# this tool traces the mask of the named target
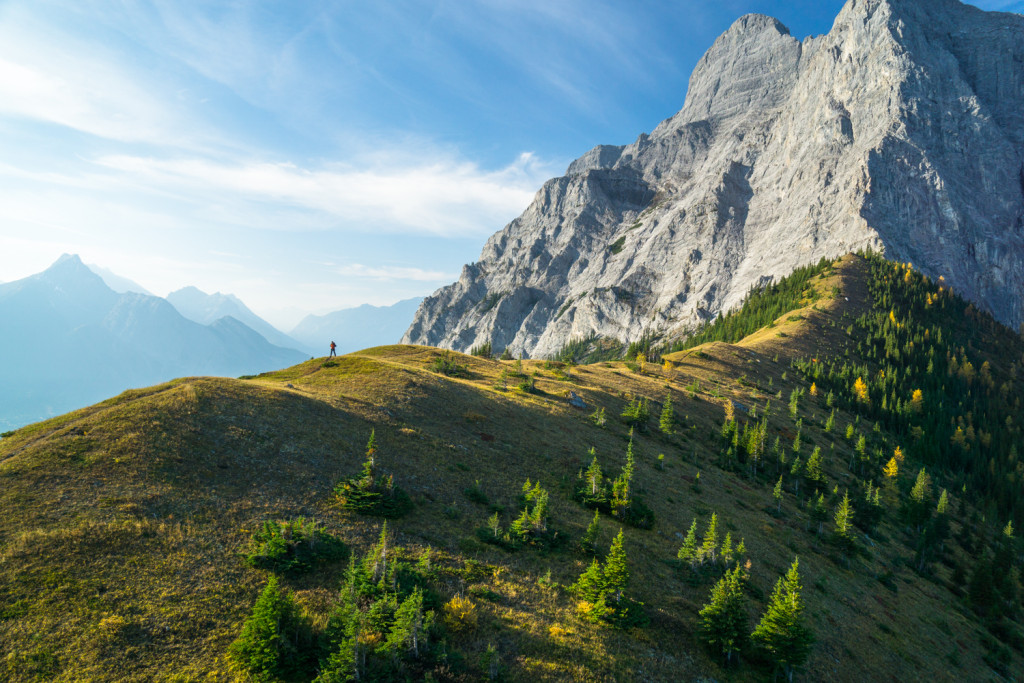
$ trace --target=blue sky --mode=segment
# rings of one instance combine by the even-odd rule
[[[463,264],[477,259],[484,240],[523,210],[544,180],[562,173],[569,162],[597,143],[626,144],[681,108],[691,68],[718,35],[743,13],[759,12],[778,17],[798,37],[828,31],[842,1],[536,0],[251,1],[213,2],[106,0],[0,0],[0,281],[11,281],[41,270],[66,251],[108,268],[161,295],[186,285],[236,294],[260,314],[287,330],[300,315],[427,294],[456,278]],[[1024,1],[977,0],[980,7],[1024,12]]]

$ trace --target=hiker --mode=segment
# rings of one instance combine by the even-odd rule
[[[336,356],[336,345],[334,341],[331,341],[330,346],[330,353],[329,357],[333,357]]]

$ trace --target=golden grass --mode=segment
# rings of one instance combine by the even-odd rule
[[[399,543],[417,552],[430,545],[448,571],[445,600],[462,594],[475,607],[477,626],[451,634],[473,668],[490,643],[495,645],[510,680],[757,680],[764,672],[750,666],[725,670],[696,642],[697,612],[711,588],[683,582],[672,561],[690,520],[717,511],[736,541],[743,537],[752,557],[751,584],[762,599],[798,553],[810,618],[818,638],[804,680],[966,680],[984,671],[977,627],[960,611],[947,591],[896,565],[911,554],[896,539],[899,530],[885,526],[875,547],[845,567],[803,526],[804,514],[787,494],[781,518],[770,517],[771,487],[716,468],[717,436],[727,399],[762,412],[771,399],[773,434],[793,429],[783,400],[798,383],[788,358],[840,349],[846,323],[864,275],[851,257],[817,286],[841,289],[841,298],[822,300],[735,345],[714,343],[670,356],[672,368],[651,364],[642,376],[615,362],[573,368],[569,382],[557,376],[558,364],[523,360],[523,371],[536,379],[538,394],[496,390],[494,381],[513,363],[459,355],[470,377],[446,378],[427,369],[440,350],[402,345],[370,349],[330,360],[320,358],[248,380],[190,378],[124,394],[92,407],[24,428],[0,443],[0,680],[230,680],[224,655],[266,578],[238,558],[252,531],[266,518],[313,517],[360,552],[376,539],[380,525],[330,505],[333,484],[357,471],[371,427],[377,431],[378,463],[414,498],[415,512],[390,524]],[[477,483],[508,524],[524,479],[539,480],[551,493],[551,525],[578,539],[593,515],[570,500],[571,483],[593,446],[606,472],[617,472],[624,462],[627,432],[617,417],[633,395],[653,399],[652,431],[635,435],[636,486],[657,516],[654,531],[626,530],[634,596],[646,604],[650,626],[629,631],[602,628],[578,617],[575,600],[564,591],[590,561],[575,551],[508,553],[475,540],[473,531],[491,512],[462,494]],[[805,397],[801,406],[805,439],[836,453],[826,465],[831,482],[849,484],[844,464],[852,449],[840,432],[853,417],[840,413],[832,435],[820,430],[828,413],[822,397]],[[344,567],[335,566],[287,583],[314,618],[324,619]],[[674,437],[659,435],[653,427],[667,391],[682,424]],[[605,550],[620,525],[604,518],[598,547]],[[578,412],[562,396],[574,390],[590,407]],[[605,407],[608,425],[598,429],[588,416]],[[894,569],[896,593],[876,579]],[[690,485],[699,470],[701,493]]]

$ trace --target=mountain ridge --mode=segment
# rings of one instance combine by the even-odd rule
[[[1016,335],[904,264],[850,255],[837,263],[822,263],[769,325],[733,342],[715,341],[665,357],[663,365],[616,362],[581,366],[539,361],[502,361],[413,346],[380,347],[332,359],[320,358],[244,380],[192,377],[133,391],[0,437],[0,674],[12,681],[244,677],[228,650],[272,573],[244,562],[254,534],[272,520],[312,519],[350,548],[357,561],[382,537],[382,521],[342,507],[332,493],[339,482],[366,472],[367,440],[374,434],[371,470],[409,493],[415,513],[387,521],[398,582],[417,566],[428,579],[436,620],[418,661],[407,658],[394,679],[487,680],[495,655],[507,680],[766,680],[772,668],[754,648],[731,665],[702,643],[699,611],[720,571],[689,567],[677,554],[694,519],[705,529],[714,512],[732,554],[743,540],[748,631],[768,601],[772,586],[798,554],[806,621],[816,639],[799,680],[981,680],[1015,675],[1022,667],[1019,596],[1007,621],[993,620],[980,581],[1004,560],[999,527],[1022,512],[1013,444],[1021,427],[1002,418],[1020,408],[1024,344]],[[633,486],[655,515],[653,529],[636,528],[602,512],[597,524],[600,551],[622,528],[632,581],[627,588],[651,623],[614,629],[587,618],[587,605],[570,588],[596,555],[576,544],[595,515],[577,499],[574,483],[595,460],[610,477],[630,468]],[[300,575],[278,577],[315,635],[325,635],[349,563],[342,558]],[[550,547],[504,548],[491,542],[491,517],[503,529],[515,520],[526,478],[550,493],[547,524],[564,540]],[[948,489],[945,536],[918,533],[898,501],[911,505],[918,467],[932,474],[927,509]],[[856,507],[850,547],[834,539],[831,513],[848,492]],[[975,413],[966,451],[949,440],[948,409]],[[863,485],[884,493],[879,519],[870,524]],[[768,437],[762,459],[740,457],[763,424]],[[463,629],[444,606],[457,596],[475,618]],[[630,427],[627,408],[645,396],[650,415]],[[327,659],[326,650],[292,678],[310,681]],[[367,620],[367,661],[373,662],[378,626]],[[675,427],[663,432],[658,418],[671,398]],[[937,460],[939,450],[967,458],[966,469]],[[1019,591],[1019,553],[1004,574]],[[925,411],[915,411],[910,387],[923,386]],[[867,379],[867,405],[850,377]],[[918,374],[877,372],[883,362]],[[588,405],[580,411],[566,399],[571,390]],[[882,473],[899,456],[897,477]],[[297,645],[316,648],[314,636]]]

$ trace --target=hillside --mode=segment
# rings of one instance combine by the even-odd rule
[[[742,309],[712,342],[668,354],[659,362],[612,362],[575,366],[549,361],[503,361],[414,346],[379,347],[329,360],[321,358],[249,379],[189,378],[143,389],[7,434],[0,441],[0,678],[7,680],[235,680],[239,676],[227,654],[271,575],[245,562],[252,537],[268,521],[314,518],[358,559],[372,553],[384,520],[340,507],[331,492],[339,482],[359,474],[372,430],[377,445],[370,478],[388,475],[410,497],[411,513],[388,520],[390,561],[375,595],[423,589],[424,604],[439,615],[416,659],[371,654],[387,644],[373,625],[398,611],[368,612],[355,637],[369,671],[392,671],[392,680],[598,680],[764,680],[772,669],[755,648],[744,648],[731,666],[699,642],[698,617],[721,568],[690,569],[676,557],[694,518],[702,535],[713,512],[735,548],[742,538],[749,562],[744,596],[752,630],[777,582],[798,556],[807,623],[816,640],[797,680],[998,680],[1023,673],[1019,576],[1022,468],[1017,459],[1024,345],[1019,337],[909,267],[868,255],[820,264],[793,307],[750,335],[740,331],[751,309]],[[650,416],[632,434],[633,492],[654,515],[649,530],[602,513],[596,547],[601,558],[622,528],[636,618],[616,626],[589,620],[579,598],[568,590],[594,555],[578,546],[594,514],[573,499],[578,475],[596,456],[607,477],[615,478],[625,464],[631,436],[619,416],[638,397],[648,397]],[[303,574],[281,574],[280,585],[295,599],[304,618],[292,680],[312,680],[318,665],[299,656],[316,651],[316,635],[334,633],[345,604],[347,562],[340,556]],[[550,493],[544,526],[514,551],[493,542],[488,517],[508,531],[519,513],[521,488],[528,478]],[[836,538],[833,514],[846,491],[854,501],[854,522],[846,540]],[[670,435],[658,429],[665,395],[671,395],[676,427]],[[879,505],[865,502],[864,481],[881,492]],[[811,492],[819,493],[826,510],[820,527]],[[898,446],[901,453],[895,478],[884,473]],[[819,447],[821,471],[792,467],[812,460]],[[915,487],[922,467],[931,475],[931,488]],[[569,390],[583,399],[586,409],[568,405]],[[945,515],[934,512],[945,489]],[[780,501],[772,495],[781,474]]]
[[[983,11],[955,0],[848,0],[827,35],[794,37],[780,21],[760,14],[742,16],[712,44],[693,70],[682,109],[627,145],[599,145],[570,164],[563,176],[546,181],[528,208],[486,242],[477,262],[465,265],[459,279],[425,299],[402,341],[466,351],[485,342],[533,358],[552,357],[568,339],[599,338],[625,344],[647,336],[671,336],[691,330],[738,304],[749,290],[819,260],[870,247],[949,282],[962,295],[1016,331],[1024,321],[1024,122],[1018,103],[1024,98],[1024,16]]]

